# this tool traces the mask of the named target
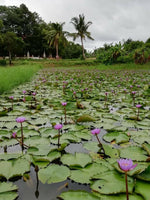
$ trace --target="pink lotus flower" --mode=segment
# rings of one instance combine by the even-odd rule
[[[8,96],[10,97],[8,98],[13,100],[15,98],[12,96]]]
[[[67,102],[62,102],[62,104],[61,102],[62,106],[66,106],[67,104]]]
[[[15,132],[13,132],[12,135],[13,138],[16,138],[17,137],[17,133]]]
[[[34,96],[36,96],[36,93],[34,92],[31,94]]]
[[[55,130],[59,130],[62,129],[63,125],[61,124],[56,124],[54,127]]]
[[[25,94],[26,92],[26,90],[23,90],[22,93]]]
[[[120,168],[122,170],[125,172],[127,172],[134,169],[137,165],[138,164],[133,165],[133,161],[130,159],[121,159],[117,161]]]
[[[139,108],[143,105],[137,104],[136,107]]]
[[[135,93],[136,95],[136,91],[132,91],[133,96]]]
[[[27,120],[26,119],[25,117],[18,117],[17,119],[16,117],[16,122],[18,123],[22,123]]]
[[[91,133],[94,134],[92,135],[99,134],[101,130],[97,128],[92,130],[91,129]]]

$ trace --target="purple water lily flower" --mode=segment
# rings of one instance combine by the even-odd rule
[[[55,130],[59,130],[62,129],[63,125],[61,124],[56,124],[54,127]]]
[[[62,106],[66,106],[67,104],[67,102],[62,102],[62,104],[61,102]]]
[[[8,96],[10,97],[8,98],[13,100],[14,98],[14,96]]]
[[[25,94],[26,92],[26,90],[23,90],[22,93]]]
[[[16,122],[18,123],[22,123],[27,120],[26,119],[25,117],[18,117],[17,119],[16,117]]]
[[[92,135],[99,134],[101,130],[97,128],[92,130],[91,129],[91,133],[94,134]]]
[[[13,138],[16,138],[17,137],[17,133],[15,132],[13,132],[12,135]]]
[[[122,170],[125,172],[127,172],[134,169],[137,165],[138,164],[133,165],[133,161],[130,159],[121,159],[117,161],[120,168]]]
[[[136,107],[139,108],[143,105],[140,104],[137,104]]]

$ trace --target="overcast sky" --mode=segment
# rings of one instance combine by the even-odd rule
[[[42,19],[46,22],[65,22],[64,31],[75,32],[73,25],[70,22],[71,18],[79,16],[79,14],[85,14],[85,21],[92,21],[93,24],[87,29],[91,32],[91,36],[95,39],[92,41],[87,39],[84,44],[87,50],[92,50],[99,47],[103,46],[104,43],[111,43],[115,44],[119,41],[128,40],[126,39],[130,38],[134,40],[139,40],[146,41],[150,36],[150,0],[0,0],[0,5],[13,6],[11,5],[19,6],[23,3],[27,6],[29,10],[33,12],[37,12]]]

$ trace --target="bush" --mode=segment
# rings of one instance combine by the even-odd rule
[[[6,66],[6,61],[7,60],[4,59],[0,60],[0,66]]]

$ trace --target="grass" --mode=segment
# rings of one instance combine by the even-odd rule
[[[20,65],[8,67],[0,67],[0,94],[6,93],[10,91],[15,87],[24,83],[30,80],[36,72],[42,68],[40,64],[23,64],[25,65]]]
[[[67,59],[63,60],[45,60],[44,63],[45,67],[55,67],[68,68],[72,67],[74,68],[79,67],[83,67],[89,69],[93,69],[93,68],[101,70],[150,70],[150,63],[147,63],[142,65],[133,63],[121,64],[106,65],[98,62],[97,60],[93,59],[79,60],[81,59]]]
[[[37,60],[33,60],[29,59],[31,60],[19,60],[13,61],[14,65],[15,66],[7,67],[0,67],[0,94],[5,93],[10,91],[15,87],[26,82],[30,80],[35,73],[43,67],[40,66],[43,66],[49,68],[57,68],[66,69],[70,68],[71,69],[75,69],[77,68],[91,70],[89,69],[109,70],[150,70],[150,63],[148,63],[143,65],[139,65],[132,63],[127,64],[123,64],[105,65],[98,62],[97,60],[93,59],[79,60],[81,59],[67,59],[63,60],[63,59],[58,60],[52,59]]]

